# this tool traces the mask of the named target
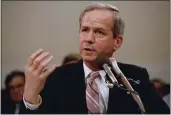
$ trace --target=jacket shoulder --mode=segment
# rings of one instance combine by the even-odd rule
[[[131,64],[120,62],[118,62],[118,64],[119,68],[123,69],[127,68],[126,69],[136,70],[140,70],[147,69],[143,67],[138,65]]]
[[[119,62],[118,61],[118,65],[121,70],[127,78],[132,78],[136,80],[143,80],[144,79],[149,80],[149,75],[146,68],[142,67],[138,65],[130,64]]]
[[[62,66],[55,67],[57,68],[49,75],[48,80],[49,81],[53,82],[61,80],[59,81],[65,81],[66,78],[68,81],[68,77],[72,77],[72,75],[78,73],[78,71],[82,71],[83,66],[82,65],[82,61],[78,61],[80,62],[74,63],[69,64]]]

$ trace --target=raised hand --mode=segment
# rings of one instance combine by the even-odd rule
[[[44,52],[43,49],[39,49],[30,56],[27,63],[25,67],[25,74],[26,78],[25,85],[24,95],[23,95],[25,100],[30,103],[32,104],[36,104],[39,103],[39,95],[42,90],[43,90],[45,83],[46,80],[49,75],[53,72],[56,67],[56,64],[54,64],[48,69],[46,69],[47,65],[52,61],[53,57],[49,52]]]

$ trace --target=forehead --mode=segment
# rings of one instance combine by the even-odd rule
[[[114,21],[113,20],[113,12],[105,9],[94,9],[96,10],[86,12],[83,17],[82,20],[82,24],[80,25],[85,26],[96,26],[101,27],[112,28],[113,26]]]
[[[18,84],[22,84],[26,81],[25,80],[22,76],[15,76],[11,81],[9,84],[11,86],[13,86]]]

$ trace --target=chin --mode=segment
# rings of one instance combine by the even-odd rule
[[[21,96],[16,96],[18,97],[13,97],[12,99],[17,102],[22,100],[23,97]]]
[[[96,61],[97,57],[97,53],[96,52],[92,52],[82,51],[81,54],[82,59],[87,62],[92,62]]]
[[[96,61],[96,56],[84,56],[82,57],[84,61],[88,62],[92,62]]]

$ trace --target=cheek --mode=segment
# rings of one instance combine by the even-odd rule
[[[79,41],[81,47],[85,41],[85,37],[81,34],[79,36],[80,38]]]
[[[108,55],[109,54],[110,55],[113,51],[113,46],[114,48],[113,43],[112,41],[102,40],[101,41],[97,41],[95,47],[96,47],[96,51],[107,54]]]
[[[83,39],[81,37],[79,41],[80,43],[81,45],[83,43]]]
[[[23,94],[24,92],[24,88],[23,86],[20,90],[20,94]]]
[[[82,56],[82,50],[84,41],[82,41],[84,40],[80,38],[79,43],[79,51]]]
[[[114,46],[113,45],[112,41],[102,40],[100,40],[96,42],[96,47],[101,50],[105,50],[110,49]]]
[[[84,40],[80,38],[79,43],[80,49],[82,46],[84,41],[82,41]]]

